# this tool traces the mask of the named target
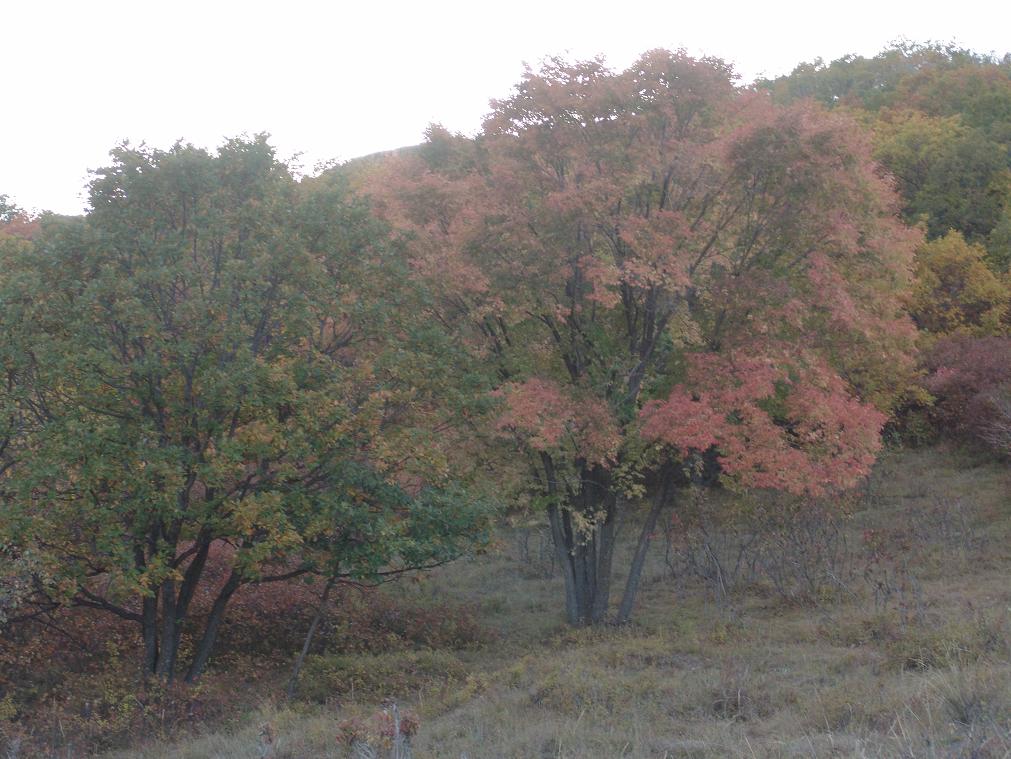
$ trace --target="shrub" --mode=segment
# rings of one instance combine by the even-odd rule
[[[669,571],[676,578],[693,578],[701,581],[720,601],[747,587],[759,586],[788,602],[816,603],[834,598],[855,575],[854,556],[843,529],[846,512],[837,504],[769,496],[731,504],[719,503],[700,494],[685,509],[674,514],[666,528],[666,560]]]
[[[375,759],[382,757],[390,759],[410,759],[411,755],[410,740],[416,733],[420,724],[417,716],[411,712],[401,712],[397,704],[392,702],[382,709],[376,711],[367,718],[353,717],[340,722],[336,743],[344,747],[348,756]]]
[[[924,382],[925,386],[937,399],[932,413],[936,424],[948,435],[978,444],[1000,444],[995,423],[1009,421],[1000,412],[1006,409],[1006,395],[1011,389],[1011,337],[976,337],[956,336],[939,341],[926,356],[925,365],[927,372]]]
[[[405,651],[379,654],[337,655],[318,655],[307,658],[300,691],[305,698],[320,702],[349,699],[370,702],[392,697],[407,697],[422,692],[439,693],[452,684],[463,682],[467,678],[468,669],[458,658],[447,652],[424,650],[420,651]]]

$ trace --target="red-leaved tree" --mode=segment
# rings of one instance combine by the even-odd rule
[[[475,141],[433,127],[421,150],[391,160],[369,178],[388,219],[410,231],[414,271],[436,295],[428,306],[432,320],[450,328],[497,377],[500,409],[493,431],[523,460],[524,487],[546,511],[565,580],[567,617],[572,624],[594,624],[608,619],[615,536],[630,505],[652,498],[616,618],[629,618],[649,540],[661,511],[676,500],[677,485],[693,477],[817,496],[856,484],[873,463],[886,413],[909,371],[913,331],[896,296],[906,288],[916,234],[896,221],[893,191],[875,169],[863,131],[845,117],[808,104],[777,108],[766,95],[735,87],[732,69],[718,61],[653,50],[625,72],[612,72],[601,62],[548,61],[539,71],[529,70],[510,98],[498,102]]]

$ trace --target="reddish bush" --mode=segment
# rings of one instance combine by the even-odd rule
[[[994,443],[994,425],[1001,421],[1000,409],[1005,405],[1006,395],[1011,388],[1011,337],[978,337],[956,336],[939,341],[926,357],[925,366],[928,373],[924,381],[925,386],[935,397],[934,418],[941,431],[948,435],[975,442]]]

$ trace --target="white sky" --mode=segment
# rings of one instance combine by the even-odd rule
[[[554,2],[550,0],[333,2],[194,0],[0,0],[0,60],[4,106],[0,115],[0,189],[25,207],[75,214],[83,210],[88,170],[106,164],[108,150],[124,139],[166,148],[179,137],[209,148],[238,133],[268,131],[283,157],[301,152],[304,166],[329,158],[343,159],[419,142],[426,124],[437,120],[453,130],[474,133],[488,109],[488,98],[505,96],[520,77],[524,60],[533,64],[550,53],[586,58],[602,52],[616,69],[624,67],[643,51],[660,46],[733,60],[745,79],[789,72],[796,63],[820,56],[828,61],[850,52],[871,56],[894,39],[953,41],[981,52],[1005,53],[1011,46],[1011,3],[1006,0],[921,1],[671,0]]]

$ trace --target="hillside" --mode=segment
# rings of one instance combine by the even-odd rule
[[[260,755],[262,724],[277,736],[273,757],[314,758],[346,756],[336,737],[351,715],[370,715],[388,696],[420,717],[414,757],[1006,757],[1011,750],[1011,630],[1010,471],[946,448],[886,455],[837,536],[805,539],[798,528],[795,542],[777,543],[785,562],[801,572],[784,579],[799,595],[790,601],[764,577],[727,579],[728,593],[694,575],[671,578],[662,539],[651,557],[641,609],[632,628],[583,631],[568,630],[558,608],[559,580],[550,574],[536,528],[503,531],[494,551],[446,568],[419,585],[392,589],[391,596],[406,604],[465,604],[495,638],[477,645],[316,659],[301,689],[328,702],[283,704],[275,687],[245,691],[256,710],[227,730],[209,725],[205,734],[167,747],[108,754],[107,759],[237,759]],[[806,570],[822,596],[800,598]],[[712,532],[712,546],[732,547],[726,532]],[[813,557],[819,548],[835,555],[830,562]]]

